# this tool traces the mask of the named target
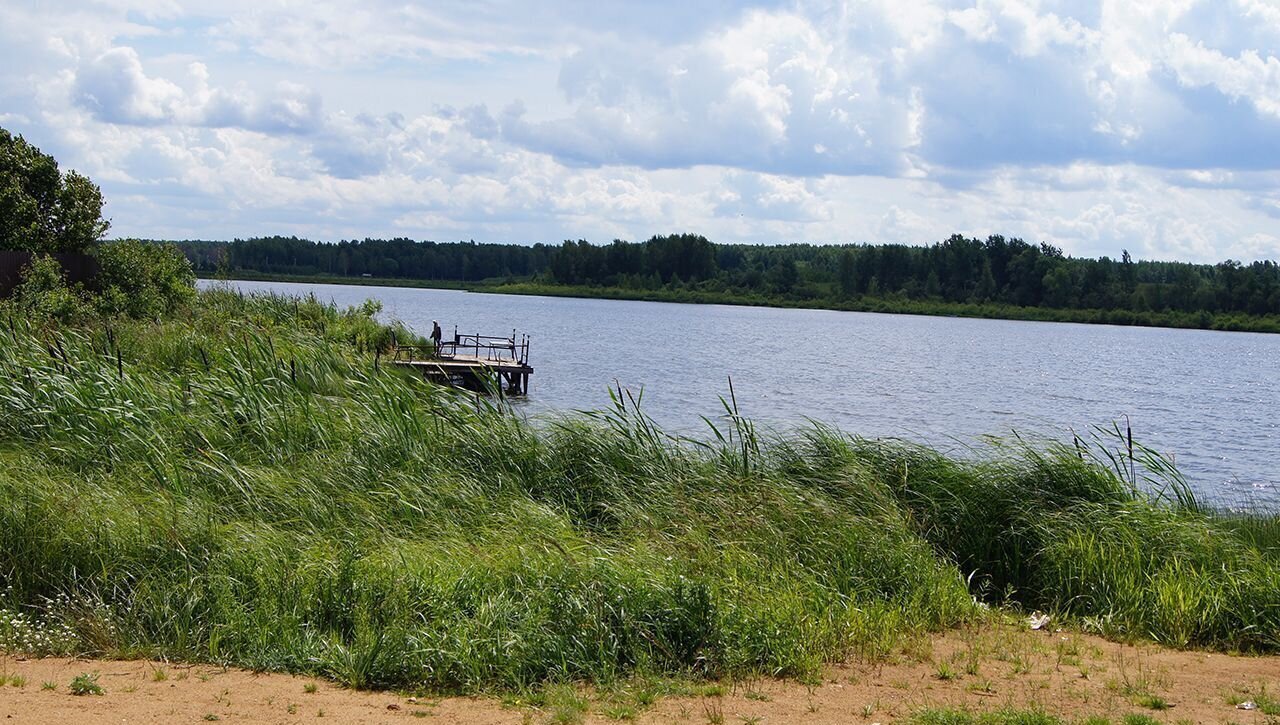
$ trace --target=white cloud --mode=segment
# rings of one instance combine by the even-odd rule
[[[1104,2],[1092,8],[1019,0],[979,0],[975,3],[808,3],[781,10],[747,12],[737,21],[681,45],[631,45],[613,36],[584,47],[565,61],[561,87],[576,110],[566,117],[530,121],[513,112],[507,139],[578,165],[631,164],[649,168],[683,168],[709,163],[792,175],[857,174],[908,175],[941,167],[980,168],[1012,163],[1137,163],[1178,168],[1243,164],[1280,164],[1280,151],[1273,152],[1280,62],[1251,49],[1232,57],[1174,30],[1196,2],[1134,3]],[[1188,92],[1208,85],[1226,105],[1216,106]],[[1233,15],[1238,26],[1262,10],[1249,6]],[[1258,114],[1241,114],[1229,107],[1237,101],[1251,104]],[[1216,137],[1212,131],[1225,125],[1231,132]],[[1262,147],[1262,159],[1244,149]]]
[[[538,53],[534,46],[505,42],[509,35],[496,31],[502,23],[484,12],[483,5],[473,8],[454,7],[464,18],[452,17],[437,11],[435,5],[380,2],[374,0],[357,6],[347,3],[322,1],[309,3],[305,13],[292,2],[262,2],[233,14],[210,30],[212,36],[233,48],[243,48],[264,57],[308,68],[341,69],[356,65],[375,65],[388,59],[456,59],[475,60],[503,54],[530,55]]]
[[[75,73],[73,96],[75,103],[92,112],[99,120],[120,124],[237,127],[271,133],[305,133],[315,130],[321,121],[321,101],[317,93],[297,83],[280,82],[270,94],[256,95],[243,88],[224,90],[210,87],[207,67],[202,63],[192,63],[188,68],[189,84],[185,88],[167,79],[148,77],[137,53],[132,47],[114,47],[80,64]]]
[[[560,81],[567,96],[578,104],[574,117],[543,122],[527,120],[520,106],[504,117],[503,134],[508,140],[576,164],[632,164],[647,168],[678,168],[710,163],[777,173],[896,173],[908,167],[904,153],[909,131],[905,123],[910,99],[882,96],[877,85],[875,62],[857,50],[833,44],[809,19],[792,12],[749,12],[736,24],[682,46],[621,48],[609,40],[582,49],[566,60]],[[660,66],[647,62],[652,57],[662,57]]]
[[[1193,87],[1212,86],[1233,100],[1247,99],[1259,112],[1280,119],[1280,59],[1273,55],[1263,58],[1256,50],[1248,50],[1233,58],[1213,49],[1206,48],[1203,42],[1196,41],[1178,32],[1170,37],[1170,66],[1182,84]]]
[[[180,0],[99,0],[52,9],[23,3],[0,6],[1,124],[20,132],[102,183],[117,233],[147,236],[222,237],[284,232],[331,238],[374,235],[523,240],[639,238],[672,230],[695,230],[726,241],[933,241],[956,231],[1050,241],[1073,253],[1216,259],[1279,256],[1280,138],[1280,7],[1263,0],[1075,3],[1064,0],[786,0],[744,9],[730,0],[619,7],[566,0],[543,4],[443,1],[429,5],[372,0],[355,10],[337,3],[231,0],[215,9]]]
[[[985,42],[993,39],[998,30],[989,13],[983,7],[971,7],[958,10],[953,10],[947,13],[947,20],[962,30],[969,39],[981,42]]]
[[[811,188],[813,184],[804,180],[757,173],[732,171],[725,174],[722,181],[723,189],[712,194],[715,200],[714,213],[722,217],[746,217],[754,219],[794,222],[810,222],[829,221],[834,217],[830,204]]]
[[[170,82],[146,77],[137,54],[130,48],[113,48],[82,67],[76,76],[76,100],[103,120],[142,124],[154,124],[168,122],[187,111],[185,94],[181,88]]]
[[[893,203],[879,218],[872,238],[884,243],[915,244],[923,244],[938,240],[946,235],[947,229],[937,222],[909,209],[905,209]]]

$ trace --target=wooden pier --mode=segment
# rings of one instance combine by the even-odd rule
[[[527,395],[532,368],[528,363],[529,351],[529,339],[527,335],[517,337],[514,329],[510,337],[487,336],[476,334],[459,335],[455,330],[453,341],[442,341],[436,350],[432,346],[396,345],[391,363],[417,370],[427,379],[472,390],[511,395]]]

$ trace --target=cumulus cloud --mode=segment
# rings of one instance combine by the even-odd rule
[[[708,164],[787,174],[864,173],[895,174],[906,169],[908,99],[882,95],[877,85],[876,61],[851,48],[833,44],[811,20],[794,13],[751,12],[738,24],[690,44],[676,47],[622,46],[606,41],[579,50],[565,61],[559,81],[564,94],[578,106],[572,118],[538,121],[527,120],[522,106],[514,106],[502,115],[503,138],[528,148],[552,154],[568,163],[589,165],[628,164],[648,168],[677,168]]]
[[[191,63],[188,69],[188,88],[166,79],[148,76],[136,51],[130,47],[114,47],[81,63],[75,72],[74,101],[103,121],[122,124],[147,125],[169,124],[190,126],[237,127],[269,133],[305,133],[315,130],[321,119],[321,101],[318,93],[297,83],[280,82],[270,94],[256,95],[242,88],[230,90],[210,87],[207,67],[202,62]]]
[[[1205,47],[1204,43],[1179,33],[1170,37],[1170,66],[1181,84],[1193,87],[1211,86],[1233,100],[1247,100],[1263,115],[1280,118],[1280,60],[1273,56],[1263,57],[1255,50],[1246,50],[1237,57],[1228,57],[1222,52]]]
[[[1280,164],[1280,146],[1267,142],[1280,132],[1280,58],[1255,48],[1228,55],[1175,28],[1196,2],[1061,4],[1006,0],[968,2],[854,3],[805,2],[785,9],[748,11],[735,21],[682,44],[631,43],[612,37],[586,44],[565,60],[560,77],[561,90],[574,109],[569,116],[528,120],[522,106],[511,107],[502,130],[509,141],[577,165],[636,165],[646,168],[682,168],[708,164],[803,176],[874,174],[894,176],[998,166],[1003,164],[1138,163],[1173,168],[1195,168],[1213,165],[1262,167]],[[1237,28],[1270,9],[1253,2],[1236,8],[1229,17]]]
[[[144,236],[223,237],[279,232],[329,238],[385,234],[523,240],[638,238],[688,228],[722,240],[933,241],[956,231],[1050,241],[1078,254],[1135,254],[1203,260],[1280,255],[1274,220],[1280,217],[1280,26],[1276,4],[1262,0],[1077,3],[1064,0],[783,0],[745,5],[732,0],[611,6],[574,0],[528,5],[444,1],[426,5],[372,0],[357,10],[326,0],[302,7],[284,0],[228,0],[215,11],[181,0],[99,1],[51,9],[25,4],[0,5],[0,57],[13,70],[0,77],[0,119],[102,183],[117,232]]]
[[[809,188],[810,184],[802,180],[757,173],[741,172],[730,172],[725,175],[722,188],[715,196],[714,214],[724,217],[744,216],[759,219],[799,222],[830,221],[833,216],[829,203]]]

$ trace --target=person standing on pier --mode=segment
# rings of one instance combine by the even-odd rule
[[[440,347],[442,336],[441,328],[437,320],[433,320],[432,323],[433,327],[430,338],[433,344],[434,352],[438,357],[440,351]]]

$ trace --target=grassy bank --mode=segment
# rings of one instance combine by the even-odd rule
[[[765,436],[736,416],[721,417],[709,441],[675,440],[656,428],[624,394],[599,413],[535,427],[490,404],[378,367],[374,351],[390,339],[371,307],[342,311],[311,300],[241,296],[215,289],[167,320],[61,326],[0,314],[0,648],[37,652],[156,656],[323,674],[352,685],[424,687],[447,691],[510,689],[547,681],[611,681],[634,673],[715,676],[765,672],[805,678],[831,660],[882,655],[913,634],[984,616],[980,604],[1052,611],[1101,632],[1184,645],[1271,652],[1280,647],[1280,561],[1275,557],[1275,517],[1225,520],[1198,508],[1173,475],[1153,462],[1164,497],[1145,497],[1099,449],[1006,447],[962,461],[919,447],[859,439],[818,427]]]
[[[1280,320],[1277,316],[1196,312],[1143,312],[1128,310],[1069,309],[991,304],[952,303],[935,300],[917,300],[898,297],[860,297],[849,299],[826,297],[805,297],[691,289],[638,289],[602,286],[580,286],[494,279],[474,282],[324,275],[269,274],[238,270],[233,277],[238,280],[461,290],[485,293],[664,302],[687,304],[713,304],[848,311],[1031,321],[1059,322],[1273,333],[1280,333]]]
[[[700,304],[720,304],[939,316],[1055,322],[1273,333],[1280,333],[1280,317],[1269,315],[1226,314],[1202,312],[1141,312],[1129,310],[1066,309],[993,304],[952,303],[935,300],[918,300],[896,297],[860,297],[852,299],[825,297],[805,298],[779,295],[745,294],[723,291],[655,289],[647,290],[610,287],[571,286],[528,282],[475,284],[467,286],[470,291],[491,293],[634,300]]]

